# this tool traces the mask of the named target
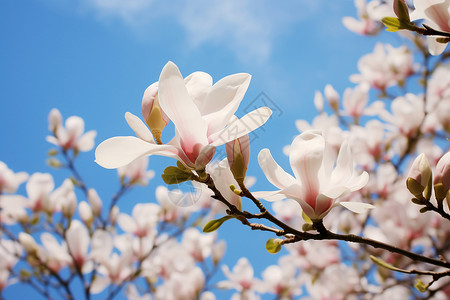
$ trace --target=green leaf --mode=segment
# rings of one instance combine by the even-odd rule
[[[424,293],[426,292],[429,286],[429,284],[425,285],[421,280],[417,279],[416,280],[416,284],[414,286],[419,292]]]
[[[204,226],[203,231],[204,232],[206,233],[215,231],[226,221],[230,219],[234,218],[234,216],[225,216],[221,218],[216,220],[212,220],[210,221]]]
[[[278,253],[281,249],[281,244],[282,240],[281,239],[277,239],[271,238],[266,243],[266,249],[269,253],[273,254]]]
[[[185,171],[180,169],[177,167],[173,166],[169,166],[164,170],[164,174],[160,175],[165,183],[169,185],[174,184],[176,184],[187,181],[192,179],[194,175],[189,171]]]
[[[412,274],[411,273],[410,271],[398,268],[388,263],[381,259],[374,256],[370,255],[370,259],[376,264],[380,266],[390,270],[399,272],[408,274]]]
[[[404,21],[394,17],[385,17],[380,21],[387,27],[386,30],[386,31],[395,32],[399,30],[406,29],[410,29],[415,26],[410,23]]]

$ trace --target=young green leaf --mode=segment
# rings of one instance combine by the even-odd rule
[[[215,231],[226,221],[235,217],[232,216],[225,216],[221,218],[216,220],[212,220],[210,221],[204,226],[203,231],[204,232],[206,233]]]
[[[281,239],[277,239],[271,238],[266,243],[266,249],[269,253],[274,254],[280,251],[281,249],[281,244],[282,240]]]

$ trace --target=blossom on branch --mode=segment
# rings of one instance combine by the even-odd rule
[[[268,180],[281,190],[275,191],[253,193],[258,197],[271,201],[279,200],[281,198],[290,198],[297,201],[306,215],[312,220],[321,220],[336,204],[334,203],[337,198],[347,193],[361,189],[367,184],[369,177],[366,171],[359,174],[354,170],[352,156],[349,146],[345,141],[341,147],[336,162],[333,158],[333,150],[318,131],[307,131],[296,137],[291,145],[289,157],[290,163],[294,172],[295,178],[283,170],[274,160],[269,149],[263,149],[258,156],[258,161]],[[339,204],[355,212],[363,212],[372,207],[370,204],[350,202],[340,202]]]
[[[267,107],[262,107],[251,112],[240,119],[235,119],[234,114],[238,108],[248,87],[250,80],[250,75],[244,73],[227,76],[213,85],[211,76],[202,72],[196,72],[184,79],[174,63],[168,62],[162,70],[158,85],[158,100],[161,109],[175,125],[175,137],[165,145],[156,143],[149,128],[137,117],[127,112],[125,116],[129,125],[135,132],[138,137],[113,137],[100,144],[96,150],[96,162],[106,168],[117,168],[125,165],[143,156],[155,154],[174,158],[181,162],[188,168],[201,171],[213,157],[216,147],[241,137],[261,126],[267,121],[271,114],[271,110]]]

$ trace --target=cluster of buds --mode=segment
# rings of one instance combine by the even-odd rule
[[[420,205],[427,205],[431,198],[433,189],[434,187],[434,195],[437,201],[439,208],[442,208],[443,199],[446,199],[448,205],[450,208],[450,152],[448,152],[440,158],[436,166],[434,178],[433,179],[432,170],[427,158],[423,153],[418,156],[413,163],[408,174],[406,182],[408,190],[414,195],[413,202]],[[424,207],[421,211],[424,212],[428,210]]]

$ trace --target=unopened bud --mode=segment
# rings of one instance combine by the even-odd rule
[[[91,207],[92,211],[95,216],[99,216],[101,212],[102,208],[102,202],[98,194],[95,189],[89,189],[87,197],[89,203]]]
[[[93,220],[93,213],[91,208],[87,202],[83,201],[79,203],[78,209],[81,220],[89,227]]]
[[[327,101],[334,111],[338,111],[339,107],[340,96],[339,95],[337,91],[329,84],[328,84],[325,86],[324,93],[327,100]]]
[[[151,85],[145,90],[142,101],[142,109],[143,119],[150,129],[155,139],[158,144],[162,144],[161,137],[162,131],[169,122],[169,118],[162,110],[159,104],[158,97],[158,82]]]
[[[118,206],[113,206],[110,211],[109,215],[109,219],[112,226],[115,226],[120,211]]]
[[[399,20],[410,23],[409,9],[408,8],[407,3],[406,5],[405,0],[394,0],[393,3],[393,8],[394,12],[398,18]]]
[[[54,134],[56,134],[57,129],[61,126],[62,126],[62,117],[60,112],[59,111],[59,110],[54,108],[54,109],[51,110],[48,116],[48,121],[49,125],[48,129]]]
[[[426,157],[422,152],[415,160],[412,165],[408,174],[406,184],[408,189],[415,197],[419,198],[424,196],[428,201],[431,195],[431,182],[432,170]],[[425,190],[425,195],[422,194]]]
[[[18,237],[19,239],[20,244],[22,245],[26,252],[30,254],[36,252],[38,248],[38,246],[33,237],[29,234],[24,232],[20,232]]]
[[[213,245],[211,254],[214,265],[217,265],[222,259],[226,249],[226,245],[225,241],[222,240]]]
[[[228,162],[231,170],[234,177],[238,183],[243,183],[245,177],[249,162],[250,154],[250,143],[248,134],[226,144],[226,149]]]
[[[447,152],[438,162],[436,166],[435,174],[434,179],[434,186],[435,196],[438,201],[443,201],[444,197],[445,199],[450,189],[450,152]]]

